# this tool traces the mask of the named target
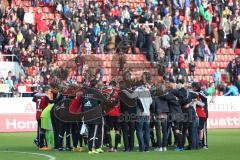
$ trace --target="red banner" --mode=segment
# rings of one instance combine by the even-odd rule
[[[35,119],[35,103],[32,102],[32,98],[0,98],[0,132],[16,132],[37,131],[37,122]],[[208,128],[240,128],[240,104],[239,97],[208,97],[208,105],[209,113],[208,124]]]
[[[210,111],[212,112],[209,112],[208,124],[208,128],[240,128],[240,112],[229,112],[223,111],[219,112],[215,111]]]
[[[32,131],[36,131],[37,129],[37,121],[35,119],[35,114],[5,114],[7,115],[0,114],[0,132],[21,132]]]

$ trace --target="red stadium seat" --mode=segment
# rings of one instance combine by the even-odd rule
[[[227,49],[221,48],[220,50],[220,54],[226,54],[227,53],[226,50]]]
[[[195,71],[195,75],[200,75],[200,69],[196,69]]]
[[[234,54],[234,50],[230,48],[228,50],[228,54],[233,55]]]
[[[201,67],[201,63],[199,62],[195,62],[195,64],[197,68]]]
[[[240,49],[235,49],[235,54],[240,55]]]
[[[227,63],[230,59],[230,55],[223,55],[223,60],[222,61],[226,62],[227,60]]]
[[[140,54],[141,53],[139,48],[136,48],[136,54]]]
[[[111,69],[105,68],[104,71],[104,75],[111,75]]]
[[[201,80],[201,76],[194,76],[194,81],[198,81],[197,82]]]
[[[216,55],[216,61],[221,61],[222,55],[220,54],[218,55]]]
[[[211,64],[211,68],[216,69],[218,67],[217,62],[212,62]]]

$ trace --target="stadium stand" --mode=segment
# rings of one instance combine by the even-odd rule
[[[77,67],[74,63],[78,54],[81,54],[86,64],[94,74],[100,65],[103,67],[104,73],[103,81],[109,81],[114,78],[119,79],[121,72],[117,72],[119,65],[119,53],[124,51],[125,67],[130,69],[135,77],[139,76],[142,72],[147,70],[153,75],[153,79],[159,80],[164,75],[159,71],[163,64],[160,59],[167,58],[164,67],[169,66],[173,69],[176,62],[179,68],[180,61],[174,61],[173,56],[175,51],[173,48],[175,41],[179,41],[180,45],[180,54],[184,54],[183,67],[186,76],[190,74],[188,63],[192,60],[190,54],[193,54],[195,62],[195,76],[185,80],[194,81],[206,80],[212,82],[213,80],[212,75],[220,68],[223,81],[230,84],[230,79],[226,70],[229,65],[229,62],[235,60],[239,62],[238,58],[240,53],[238,40],[234,46],[234,43],[239,37],[239,2],[237,1],[229,6],[221,2],[221,6],[228,6],[223,10],[217,10],[216,1],[210,2],[204,0],[201,5],[188,1],[185,2],[185,8],[182,4],[169,1],[161,1],[158,3],[154,1],[134,0],[104,1],[86,1],[85,5],[83,0],[67,1],[65,4],[57,1],[38,1],[37,5],[27,0],[18,0],[13,2],[11,7],[3,4],[1,5],[3,15],[2,23],[7,22],[2,28],[8,43],[2,45],[2,54],[9,53],[15,54],[21,59],[20,63],[24,65],[28,75],[34,79],[46,79],[46,72],[57,66],[66,65],[70,71],[72,76],[77,76],[77,80],[83,80],[82,75],[77,75]],[[145,40],[150,37],[154,39],[147,43],[142,49],[139,45],[139,29],[141,25],[145,26],[144,35]],[[33,12],[34,20],[32,24],[27,24],[23,18],[21,22],[20,8],[22,7],[25,13]],[[214,60],[211,59],[215,53],[211,53],[210,48],[210,42],[213,37],[216,41],[216,55]],[[100,54],[100,39],[105,37],[106,40],[104,52],[108,54]],[[26,44],[29,34],[34,41]],[[33,33],[25,33],[28,28],[32,28]],[[90,48],[86,46],[86,39],[90,41]],[[160,36],[160,44],[155,40]],[[132,34],[138,29],[138,35]],[[169,43],[171,45],[166,48],[165,43]],[[89,48],[91,55],[86,55]],[[155,54],[151,57],[150,49]],[[20,23],[13,25],[10,22]],[[106,28],[112,26],[112,30]],[[135,51],[138,54],[131,54]],[[167,37],[166,42],[163,37]],[[31,49],[27,46],[31,44]],[[46,49],[49,44],[50,49]],[[153,48],[148,46],[153,44]],[[158,44],[161,48],[156,48]],[[22,30],[17,33],[18,29]],[[154,27],[150,26],[154,23]],[[105,36],[102,32],[106,32]],[[134,19],[137,20],[135,24]]]

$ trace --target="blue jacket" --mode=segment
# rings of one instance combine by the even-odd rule
[[[70,10],[70,8],[68,7],[64,7],[64,14],[68,13]]]
[[[179,26],[181,23],[178,17],[175,15],[173,18],[173,22],[174,26]]]
[[[96,25],[94,28],[94,35],[97,36],[101,30],[99,25]]]
[[[231,87],[230,85],[229,91],[228,89],[227,93],[224,94],[224,96],[229,96],[227,95],[234,96],[238,96],[239,92],[238,88],[236,86],[232,85]]]

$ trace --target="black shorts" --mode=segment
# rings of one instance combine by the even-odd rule
[[[206,118],[204,118],[200,117],[199,120],[199,122],[198,129],[201,130],[203,129],[206,121]]]
[[[174,130],[178,130],[182,131],[183,125],[183,124],[184,123],[175,121],[174,120],[173,125]]]
[[[105,126],[107,130],[111,130],[114,129],[115,131],[119,131],[120,130],[120,126],[119,117],[115,116],[106,116],[105,118],[106,122],[105,120]]]

